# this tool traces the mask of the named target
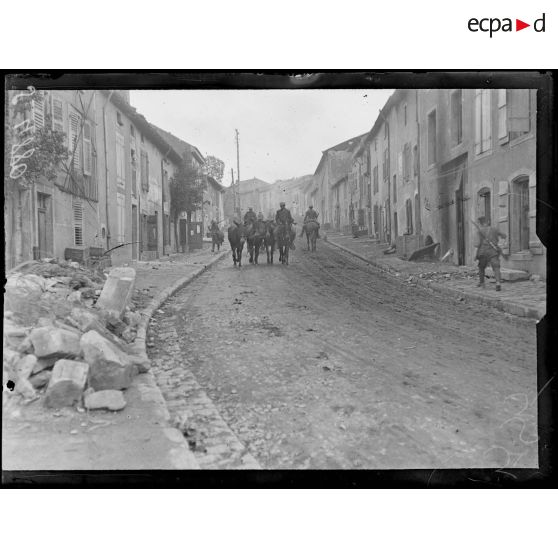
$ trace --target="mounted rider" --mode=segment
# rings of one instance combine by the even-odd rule
[[[290,240],[290,248],[295,251],[294,240],[296,233],[292,230],[292,225],[294,221],[290,212],[285,206],[285,202],[280,202],[280,209],[276,212],[275,221],[278,225],[282,224],[286,226],[289,232]]]
[[[219,226],[215,220],[213,220],[211,221],[210,230],[209,228],[210,233],[216,233],[220,232]]]
[[[304,218],[304,222],[300,236],[302,237],[306,229],[305,230],[306,223],[310,222],[311,221],[315,222],[318,226],[317,234],[317,238],[320,238],[319,231],[320,225],[318,221],[318,219],[319,213],[313,209],[313,205],[310,205],[308,210],[307,210]]]
[[[244,218],[244,222],[245,226],[247,226],[251,224],[254,225],[257,220],[257,216],[252,207],[249,207],[247,212],[245,213]]]

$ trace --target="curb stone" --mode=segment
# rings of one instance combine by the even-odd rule
[[[477,302],[520,317],[526,317],[539,320],[545,316],[546,312],[537,308],[525,306],[517,303],[504,300],[485,297],[480,294],[467,293],[454,288],[427,281],[423,279],[414,277],[412,282],[421,286],[440,293],[460,297],[467,302],[472,301]],[[394,270],[388,266],[367,258],[329,239],[324,240],[333,246],[354,256],[386,272],[393,274]]]
[[[148,361],[146,346],[146,335],[150,320],[154,312],[171,296],[194,280],[227,255],[227,251],[224,251],[191,275],[179,280],[156,295],[146,308],[139,311],[142,318],[137,330],[137,335],[133,345],[132,352]],[[176,469],[200,469],[199,465],[182,434],[178,429],[169,426],[164,429],[165,436],[171,441],[178,445],[171,450],[171,460]],[[161,391],[156,382],[154,374],[149,370],[141,375],[144,386],[141,393],[142,399],[152,401],[156,406],[162,417],[166,422],[170,423],[170,413]]]

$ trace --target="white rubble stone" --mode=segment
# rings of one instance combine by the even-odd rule
[[[31,331],[30,337],[34,348],[34,352],[37,357],[66,356],[71,356],[78,357],[81,351],[79,335],[65,329],[47,326],[38,328]]]
[[[18,379],[28,380],[32,373],[33,369],[37,362],[37,357],[34,355],[26,355],[18,360],[16,367],[16,370]]]
[[[113,411],[118,411],[123,409],[126,405],[126,401],[121,391],[117,390],[102,390],[91,393],[87,393],[84,398],[84,405],[88,410],[105,409]]]
[[[109,275],[102,290],[96,305],[99,308],[105,311],[110,315],[120,319],[123,315],[128,304],[132,297],[135,281],[135,269],[127,267],[121,267],[112,269]]]
[[[56,363],[52,371],[52,375],[47,388],[45,403],[48,407],[58,407],[71,406],[80,400],[87,381],[89,369],[89,365],[85,362],[63,359],[59,359]]]
[[[90,365],[90,373],[89,382],[95,391],[109,389],[125,389],[129,387],[137,370],[128,355],[96,331],[92,330],[83,335],[80,342],[85,361]]]

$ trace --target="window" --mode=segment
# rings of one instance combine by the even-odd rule
[[[485,187],[480,190],[478,194],[478,207],[477,209],[478,217],[485,217],[488,225],[492,224],[491,223],[491,193],[490,189]]]
[[[508,139],[507,116],[507,89],[498,89],[498,137],[503,143]]]
[[[529,250],[530,227],[529,222],[529,181],[527,177],[521,177],[512,182],[510,201],[510,234],[511,248],[512,252],[526,251]]]
[[[431,165],[436,163],[436,147],[437,143],[436,134],[436,111],[434,110],[428,114],[427,130],[428,140],[428,164]]]
[[[407,126],[407,104],[405,104],[404,107],[404,126]]]
[[[530,132],[530,90],[526,89],[511,89],[507,91],[508,97],[508,128],[511,141]]]
[[[452,146],[459,145],[462,141],[462,90],[460,89],[451,93],[451,97],[450,101],[451,107],[451,140]]]
[[[92,148],[91,127],[91,123],[84,121],[83,128],[83,173],[86,175],[91,176],[92,172]]]
[[[405,143],[403,151],[403,177],[407,182],[410,178],[411,168],[411,148],[410,143]]]
[[[132,148],[130,153],[131,163],[131,168],[132,188],[132,194],[137,196],[137,162],[136,151]]]
[[[63,102],[59,99],[53,96],[51,98],[52,120],[52,128],[54,131],[63,132],[64,130],[63,106]]]
[[[418,146],[416,144],[413,148],[413,168],[414,176],[418,176],[419,168],[418,150]]]
[[[74,244],[77,246],[83,246],[83,205],[81,200],[73,200],[74,236]]]
[[[373,190],[374,194],[378,193],[379,190],[378,185],[378,166],[376,165],[373,170]]]
[[[120,244],[125,242],[125,225],[126,221],[125,202],[125,195],[117,192],[117,240]]]
[[[71,111],[69,114],[69,124],[68,147],[71,153],[72,169],[77,172],[81,170],[82,150],[82,142],[78,141],[79,140],[81,124],[81,117],[78,113]]]
[[[397,202],[397,178],[395,174],[393,176],[393,203],[396,204]]]
[[[116,114],[116,118],[118,125],[122,126],[123,124],[121,113],[117,111]]]
[[[141,176],[141,185],[142,189],[146,191],[149,190],[149,163],[148,156],[146,152],[142,150],[141,153],[141,170],[140,168]]]
[[[389,155],[388,149],[387,146],[384,150],[383,163],[382,168],[383,166],[383,177],[384,181],[387,181],[389,176],[389,165],[388,167]]]
[[[407,199],[405,203],[406,213],[406,224],[407,226],[406,230],[406,234],[410,234],[409,235],[413,234],[413,220],[412,203],[411,199]]]
[[[476,89],[475,96],[475,153],[480,154],[488,151],[491,147],[491,90],[485,89]]]
[[[125,157],[124,138],[122,134],[116,131],[116,166],[117,186],[121,187],[125,187]]]
[[[393,216],[394,228],[394,234],[397,239],[398,233],[398,217],[397,212],[394,212]]]
[[[130,135],[133,137],[135,137],[135,129],[133,125],[131,123],[130,126]]]
[[[375,138],[374,141],[374,149],[376,153],[377,151],[377,138]]]

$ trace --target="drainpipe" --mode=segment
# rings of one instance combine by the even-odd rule
[[[422,222],[421,199],[421,182],[420,159],[420,132],[419,113],[418,109],[419,102],[418,89],[416,89],[416,115],[417,137],[417,184],[418,206],[417,213],[419,220],[417,224],[417,235],[421,236],[422,232]]]
[[[161,169],[162,189],[161,193],[162,203],[162,238],[163,248],[162,252],[165,256],[165,246],[164,242],[165,238],[165,211],[164,207],[165,197],[164,186],[165,188],[164,173],[164,162],[170,152],[171,148],[169,145],[168,150],[161,160]],[[170,219],[170,207],[169,209],[169,221]],[[170,238],[167,239],[170,245]],[[170,236],[170,230],[169,233]]]
[[[110,219],[109,214],[109,178],[108,161],[107,138],[106,108],[113,94],[112,89],[103,107],[103,126],[104,144],[105,166],[105,180],[106,214],[106,245],[108,251],[110,248],[110,227],[109,223]]]

